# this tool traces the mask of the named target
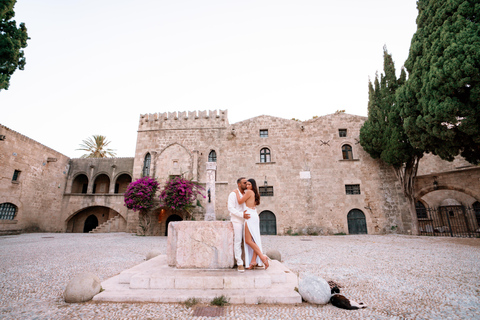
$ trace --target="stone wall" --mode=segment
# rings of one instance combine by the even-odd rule
[[[39,143],[0,124],[0,136],[5,136],[0,142],[0,203],[11,203],[18,209],[13,220],[0,220],[0,232],[5,232],[17,230],[57,232],[64,231],[61,215],[62,196],[65,190],[70,159],[66,156]],[[12,181],[15,170],[19,171],[18,180]]]

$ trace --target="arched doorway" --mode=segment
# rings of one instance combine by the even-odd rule
[[[98,220],[96,216],[94,215],[89,215],[85,221],[84,228],[83,232],[86,233],[90,232],[98,226]]]
[[[171,215],[167,218],[166,223],[166,228],[165,235],[168,236],[168,226],[170,222],[175,221],[183,221],[182,217],[178,216],[180,215],[172,214],[174,215]]]
[[[349,234],[367,234],[367,228],[365,216],[364,214],[361,210],[357,209],[353,209],[347,214],[348,228]]]
[[[266,210],[261,212],[259,216],[260,222],[260,234],[263,235],[276,235],[277,233],[276,222],[276,218],[273,212]]]

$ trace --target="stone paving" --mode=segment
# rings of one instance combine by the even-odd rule
[[[263,236],[262,241],[265,250],[276,249],[281,252],[284,265],[300,275],[306,272],[334,281],[342,286],[342,293],[353,300],[364,302],[368,305],[367,309],[350,311],[335,308],[331,305],[318,306],[305,303],[294,305],[227,305],[217,319],[480,319],[480,239],[417,237],[396,235],[380,236]],[[126,233],[103,234],[52,234],[34,233],[0,237],[0,319],[214,319],[207,316],[195,316],[194,312],[200,305],[187,308],[184,304],[126,303],[94,303],[68,304],[63,301],[62,294],[69,280],[77,273],[89,271],[97,275],[102,281],[144,261],[147,253],[154,250],[166,253],[167,237],[141,237]]]

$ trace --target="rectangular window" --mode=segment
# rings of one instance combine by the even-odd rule
[[[12,181],[18,181],[19,179],[19,178],[21,171],[17,170],[15,170],[12,178]]]
[[[273,186],[262,186],[264,187],[259,187],[259,190],[260,196],[274,196]]]
[[[351,185],[345,185],[346,194],[349,195],[361,194],[360,193],[360,185],[358,184],[355,184]]]
[[[268,137],[268,129],[261,129],[260,132],[260,137]]]
[[[347,129],[339,129],[339,137],[347,137]]]

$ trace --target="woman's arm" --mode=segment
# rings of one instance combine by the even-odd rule
[[[250,198],[253,193],[254,192],[250,190],[246,190],[244,195],[242,196],[244,197],[240,197],[238,190],[235,190],[236,195],[238,203],[241,204],[245,202]]]

